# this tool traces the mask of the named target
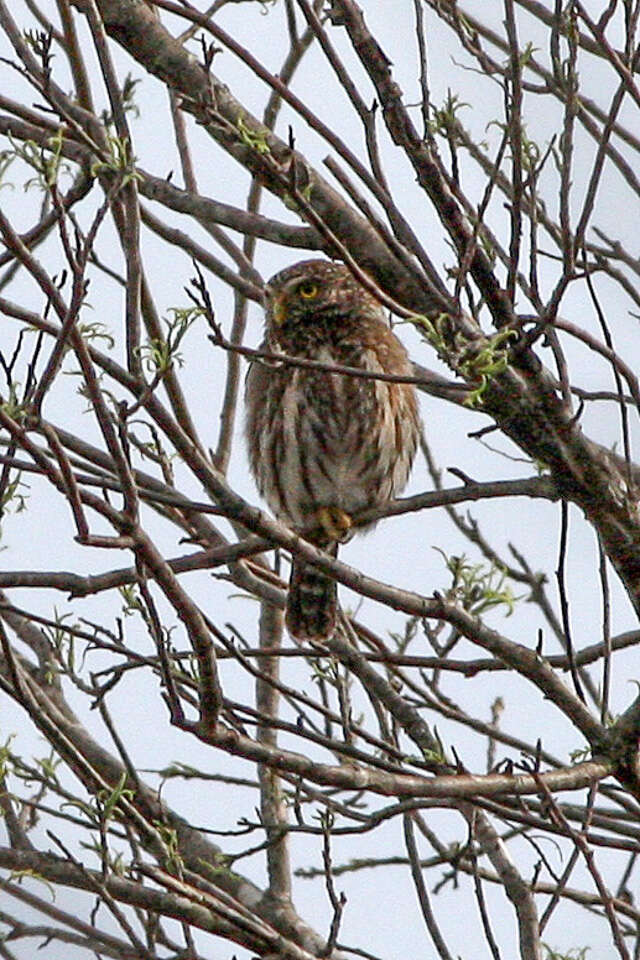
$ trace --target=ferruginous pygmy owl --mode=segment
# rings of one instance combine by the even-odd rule
[[[246,385],[247,420],[246,425],[250,463],[258,488],[274,514],[307,540],[336,555],[338,543],[348,539],[361,511],[383,505],[398,495],[405,486],[415,453],[420,431],[415,390],[409,385],[291,366],[284,361],[276,365],[252,362]],[[264,350],[377,372],[411,376],[412,369],[404,347],[390,329],[381,304],[355,279],[345,266],[322,260],[306,260],[281,271],[268,282],[265,293],[266,315]],[[294,556],[287,601],[286,622],[290,635],[299,640],[319,641],[330,636],[336,625],[337,593],[335,581]]]

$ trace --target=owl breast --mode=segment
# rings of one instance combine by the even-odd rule
[[[368,508],[384,504],[399,494],[406,484],[417,445],[419,424],[413,387],[310,369],[282,366],[275,369],[253,367],[248,385],[248,432],[251,463],[260,491],[276,516],[302,532],[310,526],[319,507],[336,507],[353,517]],[[326,343],[317,346],[313,358],[327,364],[356,366],[369,371],[407,374],[411,371],[403,348],[381,320],[382,339],[373,338],[369,344],[360,338],[357,343]],[[393,339],[389,350],[388,337]]]

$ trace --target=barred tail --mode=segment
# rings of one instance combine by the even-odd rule
[[[285,620],[288,631],[298,641],[321,641],[330,637],[335,628],[337,619],[337,585],[331,578],[317,569],[298,560],[293,560],[285,616]]]

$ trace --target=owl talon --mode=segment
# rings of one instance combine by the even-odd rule
[[[348,539],[353,523],[351,516],[339,508],[332,506],[318,508],[316,515],[316,521],[319,528],[326,534],[330,541],[342,543]]]

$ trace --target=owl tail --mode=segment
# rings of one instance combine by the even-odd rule
[[[337,600],[337,587],[336,582],[319,570],[295,558],[292,565],[285,615],[285,620],[288,631],[298,641],[318,642],[330,637],[336,626],[338,605]],[[326,549],[335,556],[337,552],[337,543]]]

